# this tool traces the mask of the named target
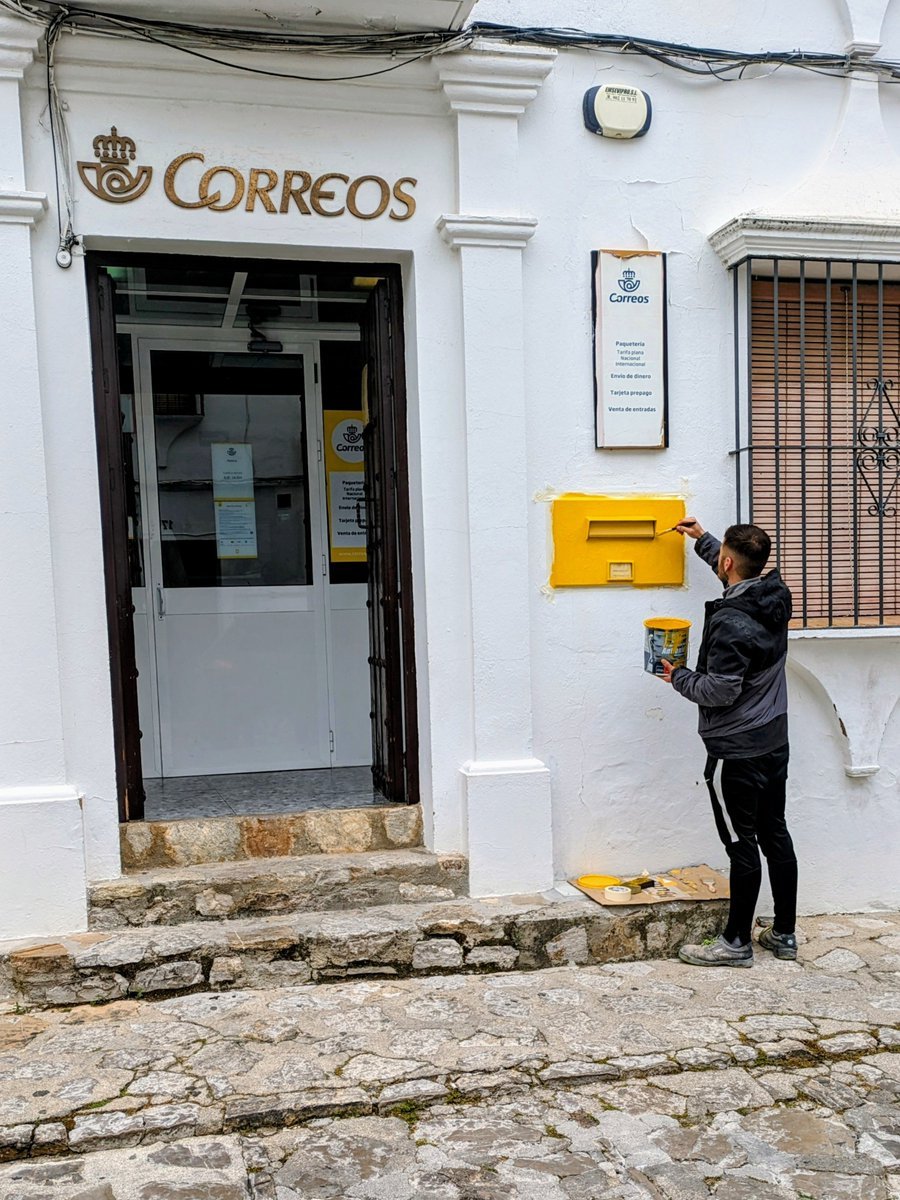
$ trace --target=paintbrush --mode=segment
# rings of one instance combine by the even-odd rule
[[[662,536],[665,534],[678,531],[678,526],[675,526],[660,532],[655,535],[657,537]]]

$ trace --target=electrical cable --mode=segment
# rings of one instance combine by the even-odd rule
[[[626,35],[598,33],[572,28],[513,26],[488,22],[475,22],[461,30],[387,31],[368,30],[361,33],[332,33],[211,26],[154,18],[122,15],[83,4],[70,4],[55,0],[0,0],[0,6],[29,20],[111,36],[125,36],[149,41],[232,69],[273,77],[312,82],[349,82],[391,72],[429,57],[463,49],[479,39],[491,39],[513,44],[541,45],[550,48],[613,52],[646,57],[672,69],[725,82],[743,79],[749,66],[789,67],[843,78],[858,69],[877,74],[889,82],[900,82],[900,63],[873,57],[797,50],[779,51],[736,51]],[[229,61],[207,52],[212,49],[239,51],[292,51],[324,56],[389,56],[398,61],[370,72],[323,76],[291,73]]]
[[[875,57],[798,50],[740,51],[569,28],[515,26],[477,21],[460,30],[387,31],[369,30],[358,33],[327,33],[303,30],[224,27],[118,14],[88,5],[51,0],[0,0],[0,9],[44,27],[49,124],[57,195],[59,234],[58,265],[70,266],[75,236],[70,151],[66,121],[55,78],[56,52],[64,30],[80,31],[104,37],[142,40],[232,70],[278,79],[324,83],[353,82],[383,76],[435,56],[462,51],[483,40],[567,50],[614,53],[647,58],[673,70],[720,82],[737,82],[746,79],[748,68],[769,68],[764,78],[787,66],[832,78],[846,78],[861,70],[885,83],[900,83],[900,63]],[[299,73],[231,61],[210,51],[300,53],[321,57],[389,57],[389,65],[362,72],[326,75]]]
[[[74,208],[70,172],[71,157],[66,124],[55,80],[55,47],[63,19],[59,16],[48,24],[45,34],[46,74],[48,101],[48,117],[50,130],[57,206],[57,219],[59,238],[56,259],[59,266],[66,270],[72,264],[72,248],[77,240],[74,230]],[[60,140],[63,144],[60,152]]]

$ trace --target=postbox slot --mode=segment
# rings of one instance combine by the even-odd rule
[[[598,539],[643,539],[650,540],[656,537],[656,522],[652,520],[589,520],[587,537],[589,540]]]

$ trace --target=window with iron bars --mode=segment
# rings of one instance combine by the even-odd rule
[[[739,519],[762,525],[772,536],[773,560],[793,591],[796,628],[900,626],[900,264],[755,258],[734,268],[736,355],[736,452]]]

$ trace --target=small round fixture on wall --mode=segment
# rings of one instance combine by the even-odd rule
[[[606,84],[588,90],[585,94],[583,104],[583,115],[586,128],[591,132],[601,136],[624,140],[644,136],[651,124],[652,108],[649,95],[637,88],[628,85]]]

